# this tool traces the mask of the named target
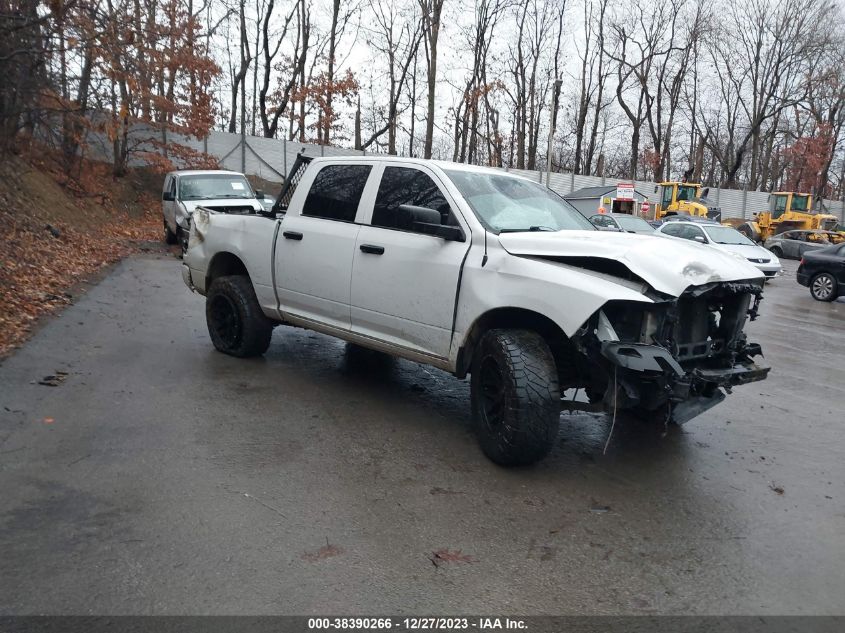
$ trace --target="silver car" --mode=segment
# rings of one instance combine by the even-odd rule
[[[821,249],[844,240],[842,236],[835,232],[820,230],[796,230],[785,232],[774,236],[765,241],[764,247],[779,257],[800,259],[806,251]]]

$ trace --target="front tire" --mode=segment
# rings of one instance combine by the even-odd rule
[[[818,301],[829,302],[835,300],[838,295],[838,287],[836,279],[830,273],[824,272],[814,276],[810,283],[810,293],[813,298]]]
[[[530,465],[548,455],[555,443],[559,431],[560,393],[556,365],[549,346],[539,334],[526,330],[498,330],[490,330],[481,338],[474,352],[471,373],[471,393],[473,425],[483,452],[495,463],[505,466]]]
[[[754,226],[750,223],[746,222],[738,226],[736,230],[745,236],[749,239],[756,243],[760,243],[763,241],[760,232],[756,230]]]
[[[177,235],[171,231],[167,223],[166,219],[163,220],[164,232],[164,239],[166,244],[172,245],[177,243]]]
[[[212,283],[206,298],[206,317],[209,334],[215,348],[222,353],[242,358],[260,356],[268,349],[274,324],[262,313],[249,277],[238,275],[217,277]]]
[[[784,257],[783,250],[779,247],[775,246],[770,249],[770,252],[774,254],[779,259]]]

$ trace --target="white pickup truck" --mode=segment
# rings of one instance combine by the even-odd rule
[[[192,213],[199,206],[218,211],[232,213],[257,213],[263,209],[262,203],[264,196],[263,191],[255,191],[242,173],[223,170],[182,170],[170,172],[165,176],[162,191],[162,206],[164,237],[166,244],[181,244],[184,252],[187,244]]]
[[[636,234],[600,232],[564,200],[540,184],[501,171],[451,163],[391,157],[349,157],[298,162],[273,209],[264,215],[215,213],[201,207],[195,210],[183,273],[185,284],[206,297],[206,318],[211,340],[218,351],[241,357],[260,355],[268,348],[274,326],[281,324],[312,329],[369,348],[437,367],[463,378],[470,374],[472,419],[483,451],[497,464],[529,464],[544,457],[556,442],[561,409],[630,410],[664,421],[684,422],[721,401],[733,386],[764,379],[769,370],[751,360],[762,352],[742,331],[747,319],[757,317],[764,275],[746,261],[701,245]],[[590,403],[562,396],[571,389],[583,389]]]

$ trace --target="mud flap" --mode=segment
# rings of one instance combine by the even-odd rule
[[[727,396],[721,389],[717,389],[712,396],[708,397],[702,396],[698,396],[690,398],[672,407],[672,421],[679,425],[683,424],[723,401]]]

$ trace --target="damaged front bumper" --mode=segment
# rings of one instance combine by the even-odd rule
[[[686,372],[667,349],[654,345],[604,341],[601,347],[601,353],[614,369],[618,393],[609,393],[610,398],[623,401],[623,408],[641,407],[647,410],[656,410],[665,405],[670,406],[672,420],[681,425],[726,399],[725,390],[729,393],[733,387],[765,379],[771,368],[749,360],[739,361],[732,367],[718,368],[695,368]]]
[[[746,319],[756,317],[761,294],[760,284],[719,283],[693,288],[677,299],[662,299],[647,307],[630,303],[606,304],[572,339],[589,363],[591,380],[586,386],[592,402],[601,401],[603,410],[632,409],[648,414],[658,414],[679,423],[686,422],[722,401],[733,387],[765,379],[771,369],[752,359],[763,354],[759,345],[747,342],[743,329]]]

